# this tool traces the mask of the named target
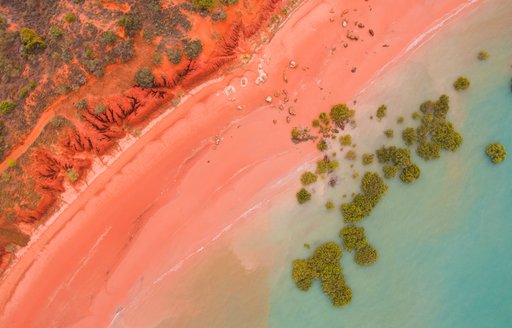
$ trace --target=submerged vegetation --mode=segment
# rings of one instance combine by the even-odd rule
[[[504,146],[503,145],[498,143],[493,143],[495,144],[491,144],[486,147],[486,153],[488,157],[489,157],[493,164],[498,164],[502,162],[506,159],[507,153]]]
[[[318,247],[308,259],[297,259],[292,262],[292,278],[298,288],[304,292],[310,289],[315,279],[320,280],[323,292],[329,297],[333,305],[338,307],[346,305],[350,303],[352,298],[352,290],[346,283],[342,272],[342,268],[339,262],[344,254],[341,249],[335,242],[328,242]]]
[[[383,177],[376,172],[365,172],[360,181],[360,191],[352,194],[351,200],[343,202],[340,207],[344,225],[339,234],[343,248],[348,252],[353,253],[355,263],[362,266],[373,265],[378,259],[378,250],[367,241],[364,227],[359,226],[362,220],[369,216],[387,191],[388,187],[384,180],[399,177],[404,184],[414,183],[421,175],[420,167],[413,161],[411,149],[415,149],[416,155],[426,161],[439,158],[443,151],[455,152],[462,144],[463,138],[446,118],[450,108],[448,95],[442,95],[436,100],[429,100],[421,104],[419,110],[412,115],[417,127],[407,127],[400,133],[405,147],[384,144],[373,153],[363,153],[361,165],[372,165],[376,159],[382,169]],[[292,278],[299,289],[306,291],[310,289],[315,279],[320,279],[324,293],[338,306],[348,304],[352,297],[352,291],[344,282],[339,263],[342,253],[340,248],[334,241],[319,247],[309,259],[298,259],[293,262]],[[348,123],[353,123],[354,111],[342,104],[333,106],[328,116],[323,112],[312,123],[313,128],[317,128],[322,137],[316,148],[326,153],[333,144],[326,141],[330,139],[338,139],[342,147],[352,147],[345,152],[344,160],[353,161],[358,157],[353,149],[354,145],[350,134],[336,136],[340,131],[332,128],[332,125],[343,130]],[[334,171],[340,164],[326,155],[317,164],[315,172],[305,172],[301,177],[301,181],[304,186],[317,182],[318,176],[329,174],[329,184],[336,179]],[[501,162],[506,156],[504,147],[498,144],[488,145],[487,152],[492,161]],[[305,141],[316,138],[309,134],[309,129],[294,128],[291,139]],[[297,194],[297,200],[301,205],[311,199],[311,194],[303,187]],[[469,80],[462,77],[454,83],[455,90],[466,90],[470,84]],[[376,115],[379,120],[386,117],[387,106],[383,105],[378,108]],[[395,132],[391,129],[386,129],[384,140],[393,138]],[[334,208],[334,203],[329,200],[324,204],[327,209]],[[353,179],[359,179],[359,172],[352,172]],[[404,123],[404,118],[400,117],[396,124]],[[349,166],[354,169],[355,163]],[[342,198],[347,198],[345,193]]]

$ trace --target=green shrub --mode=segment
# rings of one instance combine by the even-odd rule
[[[471,83],[469,79],[465,77],[461,76],[453,83],[455,90],[460,91],[465,90],[469,88]]]
[[[349,109],[349,107],[345,104],[337,104],[332,107],[330,112],[329,115],[334,124],[338,126],[339,128],[344,129],[344,126],[348,123],[353,119],[355,113],[354,110]]]
[[[46,43],[32,30],[27,28],[22,28],[19,33],[20,39],[23,46],[23,53],[26,55],[32,54],[36,54],[44,51],[47,47]]]
[[[365,266],[373,264],[377,261],[378,257],[378,254],[376,250],[373,246],[368,244],[364,247],[356,250],[356,252],[354,258],[355,262],[359,265]]]
[[[362,193],[356,194],[353,198],[351,202],[342,204],[341,207],[341,211],[345,222],[356,222],[361,220],[370,214],[373,209],[378,203],[387,190],[388,188],[384,181],[377,173],[371,172],[366,172],[361,181],[361,187]]]
[[[301,177],[301,183],[305,186],[315,183],[317,180],[317,175],[312,172],[306,171],[308,172],[303,173]]]
[[[381,105],[377,110],[376,114],[377,118],[381,119],[385,117],[387,113],[387,106],[385,105]]]
[[[58,40],[62,38],[64,34],[62,30],[59,26],[51,26],[49,30],[49,37],[54,40]]]
[[[395,177],[397,174],[399,169],[397,166],[393,165],[386,165],[388,166],[383,166],[383,170],[384,176],[386,179],[390,179]]]
[[[368,244],[365,234],[365,231],[363,227],[359,227],[354,225],[347,225],[340,231],[339,235],[343,242],[343,246],[347,251],[352,252],[353,250],[357,250],[364,247]]]
[[[128,36],[133,36],[142,29],[142,22],[139,17],[131,14],[126,14],[116,23],[120,26],[124,26],[125,32]]]
[[[16,166],[17,162],[16,160],[12,159],[8,159],[7,162],[7,167],[11,168]]]
[[[9,99],[3,100],[5,101],[0,102],[0,112],[1,112],[5,115],[9,114],[9,113],[17,107],[17,103]]]
[[[394,136],[394,130],[390,129],[388,129],[384,131],[384,135],[385,134],[387,138],[393,138]]]
[[[330,210],[334,208],[335,206],[333,202],[329,200],[330,201],[327,201],[325,205],[326,209]]]
[[[292,264],[292,278],[299,289],[305,291],[309,290],[312,285],[313,280],[318,279],[321,281],[322,290],[330,299],[334,306],[343,306],[349,304],[352,298],[352,291],[346,284],[342,272],[342,268],[339,262],[342,256],[342,252],[339,246],[333,242],[329,242],[318,247],[310,257],[306,260],[295,260]]]
[[[492,144],[489,144],[486,148],[486,152],[487,156],[491,159],[492,163],[496,164],[500,163],[506,159],[507,153],[505,148],[502,144],[496,143]]]
[[[185,45],[184,50],[185,57],[190,60],[193,60],[197,58],[201,53],[203,49],[203,46],[201,40],[197,39],[189,42]]]
[[[87,109],[88,108],[88,104],[86,100],[84,99],[81,100],[74,104],[75,108],[81,110]]]
[[[64,15],[64,19],[67,23],[71,23],[77,21],[77,16],[73,13],[67,13]]]
[[[480,51],[478,54],[477,58],[482,61],[489,59],[490,55],[487,51]]]
[[[398,124],[402,124],[404,122],[404,118],[405,117],[401,116],[397,118],[397,122]]]
[[[365,165],[369,165],[373,164],[375,156],[374,154],[363,154],[362,157],[362,164]]]
[[[192,0],[192,3],[195,8],[202,10],[209,10],[213,8],[216,5],[217,1],[218,0]]]
[[[352,139],[351,135],[347,135],[349,134],[340,136],[340,142],[342,146],[351,146],[352,144]]]
[[[119,36],[115,33],[111,31],[104,31],[101,35],[99,40],[101,44],[109,46],[113,45],[119,40]]]
[[[321,151],[326,151],[328,149],[328,145],[326,140],[325,139],[321,139],[317,144],[317,149]]]
[[[27,87],[22,87],[19,92],[18,95],[20,99],[25,98],[27,95],[29,91]]]
[[[411,165],[406,167],[402,170],[402,171],[400,175],[400,179],[405,183],[409,184],[415,182],[420,176],[420,170],[418,166],[414,164]]]
[[[303,204],[310,200],[312,196],[310,192],[308,192],[304,187],[297,192],[296,197],[299,204]]]
[[[175,48],[167,51],[167,55],[170,62],[176,65],[180,63],[182,59],[182,53],[180,49],[176,48]]]
[[[77,172],[73,169],[72,168],[67,170],[67,175],[68,179],[72,182],[76,182],[78,180],[79,176]]]
[[[357,155],[355,151],[353,150],[348,150],[346,154],[345,153],[345,157],[348,161],[349,160],[353,161],[357,159]]]
[[[416,130],[413,128],[407,128],[402,131],[402,138],[406,145],[408,146],[412,146],[416,141]]]
[[[337,167],[338,169],[339,164],[336,160],[332,160],[327,157],[324,158],[324,159],[317,161],[317,167],[315,173],[318,174],[323,174],[335,172],[334,171]]]
[[[135,80],[137,84],[138,85],[143,88],[152,88],[154,85],[154,76],[150,68],[146,67],[141,67],[137,72],[135,76]]]

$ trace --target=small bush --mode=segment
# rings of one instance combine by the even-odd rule
[[[416,141],[416,130],[413,128],[407,128],[402,131],[402,138],[406,145],[408,146],[412,146]]]
[[[495,144],[491,144],[486,147],[486,153],[487,155],[494,164],[498,164],[502,162],[506,159],[507,153],[505,148],[502,144],[494,143]]]
[[[68,179],[72,182],[76,182],[78,180],[79,176],[77,172],[73,169],[72,168],[67,171],[67,175]]]
[[[46,43],[32,30],[27,28],[22,28],[19,33],[20,39],[23,46],[23,53],[26,55],[39,53],[44,51],[47,47]]]
[[[344,135],[340,136],[340,142],[342,146],[351,146],[352,144],[352,139],[351,135]]]
[[[54,40],[58,40],[62,38],[64,34],[62,30],[59,26],[51,26],[49,30],[49,37]]]
[[[317,175],[312,172],[306,171],[308,172],[303,173],[301,177],[301,182],[304,186],[309,185],[316,182],[317,180]]]
[[[351,160],[352,161],[357,159],[357,155],[355,151],[354,150],[350,150],[346,153],[345,157],[347,160]]]
[[[17,163],[16,160],[12,159],[8,159],[7,162],[7,167],[11,168],[16,166]]]
[[[384,176],[386,179],[390,179],[395,177],[397,175],[399,168],[396,166],[393,165],[389,166],[383,166],[383,170]]]
[[[170,62],[176,65],[180,63],[182,59],[182,53],[180,49],[176,48],[175,48],[167,51],[167,55]]]
[[[125,30],[125,33],[129,36],[133,36],[139,31],[142,29],[142,22],[139,17],[134,15],[129,14],[125,14],[117,23],[119,26],[123,26]]]
[[[490,55],[487,51],[480,51],[478,54],[477,58],[482,61],[489,59]]]
[[[330,112],[329,115],[331,119],[339,128],[344,129],[344,126],[350,122],[354,116],[355,112],[349,108],[346,104],[337,104],[332,107]]]
[[[328,149],[328,145],[325,139],[321,139],[317,144],[317,149],[321,151],[326,151]]]
[[[69,23],[73,23],[73,22],[77,21],[77,16],[73,13],[66,13],[64,16],[64,18],[65,22]]]
[[[9,114],[9,113],[17,107],[17,103],[9,99],[3,100],[5,101],[0,102],[0,112],[1,112],[5,115]]]
[[[98,105],[97,103],[94,109],[94,113],[97,115],[100,115],[105,113],[106,111],[106,106],[103,104],[99,103]]]
[[[390,129],[388,129],[384,131],[384,135],[385,134],[387,138],[393,138],[394,136],[394,130]]]
[[[326,209],[330,210],[334,208],[335,206],[333,202],[329,200],[330,201],[327,201],[325,205]]]
[[[340,231],[339,235],[343,242],[343,246],[347,251],[352,252],[353,250],[357,250],[367,246],[368,243],[365,235],[365,231],[363,227],[359,227],[354,225],[347,225]]]
[[[365,165],[371,165],[374,161],[375,155],[373,154],[363,154],[362,157],[362,164]]]
[[[309,192],[304,188],[303,188],[297,192],[296,197],[299,204],[303,204],[310,200],[312,196],[310,192]]]
[[[217,1],[218,0],[192,0],[192,2],[193,6],[197,9],[204,10],[209,10],[213,8],[216,5]]]
[[[150,68],[146,67],[143,67],[138,70],[135,77],[136,84],[143,88],[152,88],[154,85],[154,76]]]
[[[414,182],[419,178],[420,174],[420,170],[418,166],[414,164],[411,165],[406,167],[405,167],[400,175],[400,179],[405,183],[409,184]]]
[[[456,91],[461,91],[465,90],[469,88],[471,83],[469,79],[461,76],[453,83],[453,85]]]
[[[387,106],[385,105],[381,105],[377,110],[376,114],[377,118],[381,119],[385,117],[387,113]]]
[[[190,60],[193,60],[197,58],[201,53],[203,49],[203,46],[201,40],[197,39],[187,43],[184,48],[184,53],[186,57]]]
[[[74,104],[75,108],[81,110],[87,109],[88,108],[88,104],[86,100],[84,99],[81,100]]]
[[[378,258],[378,254],[376,250],[373,246],[368,244],[364,247],[357,250],[356,251],[354,258],[355,262],[359,265],[365,266],[374,264],[377,260]]]
[[[117,34],[111,31],[105,31],[101,34],[100,39],[100,43],[104,45],[110,46],[115,44],[118,41],[119,37]]]

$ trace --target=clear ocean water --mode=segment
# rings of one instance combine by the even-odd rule
[[[389,182],[389,191],[368,219],[363,221],[369,241],[379,250],[379,260],[374,266],[362,268],[354,264],[351,254],[345,253],[342,263],[346,280],[353,290],[353,302],[344,308],[334,308],[323,294],[317,281],[308,293],[297,290],[290,278],[291,261],[295,258],[307,257],[316,246],[331,240],[337,241],[342,221],[339,210],[327,211],[323,204],[331,199],[338,205],[342,202],[341,195],[357,190],[359,181],[352,178],[353,173],[381,169],[377,166],[351,168],[342,160],[338,185],[334,189],[317,183],[313,200],[303,207],[295,204],[294,193],[298,187],[296,183],[272,202],[270,210],[243,221],[183,267],[188,273],[171,277],[133,308],[135,314],[149,308],[165,308],[164,304],[174,304],[145,322],[164,327],[359,327],[512,327],[512,23],[512,2],[507,0],[487,0],[476,10],[457,18],[402,62],[387,71],[357,99],[359,127],[351,131],[358,155],[373,150],[383,144],[401,144],[400,133],[403,128],[416,125],[410,116],[424,100],[436,98],[445,93],[451,97],[450,119],[464,137],[464,144],[457,153],[444,153],[441,159],[428,162],[416,159],[422,170],[422,177],[413,185],[405,185],[396,180]],[[486,144],[501,141],[509,151],[509,159],[500,165],[492,165],[484,153]],[[461,93],[455,92],[451,85],[460,74],[472,80],[471,89]],[[379,122],[368,119],[380,104],[388,105],[388,117]],[[475,59],[479,50],[486,50],[492,55],[486,62]],[[389,143],[382,133],[387,128],[395,128],[395,138]],[[406,119],[400,126],[395,122],[400,115]],[[303,243],[311,244],[311,250],[304,248]]]

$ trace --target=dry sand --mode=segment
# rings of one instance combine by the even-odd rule
[[[290,129],[296,125],[306,125],[321,111],[327,111],[333,103],[349,101],[359,91],[365,87],[385,65],[404,53],[414,39],[426,31],[453,10],[470,1],[464,0],[443,0],[421,1],[400,0],[339,2],[335,0],[308,1],[296,11],[268,45],[259,50],[251,64],[235,70],[222,80],[209,84],[158,123],[129,148],[74,201],[31,245],[3,280],[0,287],[0,303],[2,307],[0,326],[17,327],[105,327],[131,298],[142,292],[165,275],[179,269],[179,262],[200,250],[250,208],[255,209],[286,183],[280,180],[317,155],[313,143],[295,145],[290,142]],[[264,84],[255,85],[260,62],[269,79]],[[346,40],[347,29],[355,30],[361,36],[358,42]],[[347,28],[343,28],[341,14],[345,9],[349,12],[343,16],[349,19]],[[284,100],[283,89],[287,90],[289,100],[280,111],[279,106]],[[295,69],[288,68],[291,58],[299,64]],[[240,87],[243,76],[248,78],[248,87]],[[363,22],[365,29],[354,27],[354,21]],[[227,95],[229,84],[235,88],[235,92]],[[288,115],[290,105],[297,116]],[[264,100],[269,96],[274,97],[270,104]],[[291,116],[291,124],[286,123],[286,116]],[[369,32],[369,27],[375,31],[373,38]],[[289,83],[283,80],[284,73]]]

